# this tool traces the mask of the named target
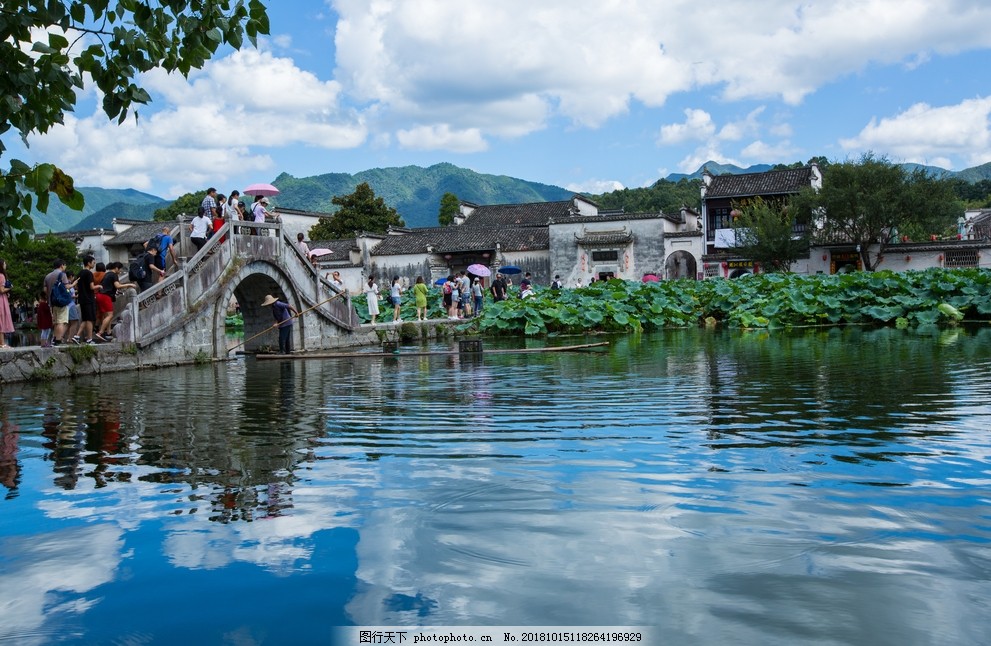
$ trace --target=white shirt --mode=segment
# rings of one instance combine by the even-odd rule
[[[208,217],[196,215],[193,219],[191,224],[192,228],[191,237],[196,238],[205,238],[211,221]]]
[[[252,212],[254,217],[254,222],[259,223],[265,222],[265,216],[267,215],[267,211],[264,204],[259,201],[254,204],[252,208]]]

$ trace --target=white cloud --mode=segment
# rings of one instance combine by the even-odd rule
[[[405,130],[401,130],[396,133],[397,142],[404,148],[422,150],[445,150],[464,153],[485,151],[488,147],[479,130],[475,128],[458,131],[453,130],[446,124],[434,126],[420,126]]]
[[[678,167],[683,173],[692,173],[699,169],[701,165],[708,161],[713,161],[722,164],[731,164],[743,167],[747,165],[746,164],[725,155],[718,149],[711,146],[703,146],[698,148],[679,162]]]
[[[294,145],[328,149],[352,148],[363,144],[368,134],[363,117],[340,108],[340,85],[334,81],[322,82],[316,76],[295,66],[291,59],[275,57],[269,52],[247,49],[213,61],[188,79],[156,69],[143,77],[144,86],[153,94],[155,112],[138,109],[139,119],[129,119],[119,126],[98,110],[83,119],[67,114],[64,124],[45,135],[31,137],[32,151],[54,159],[73,176],[77,184],[148,190],[165,178],[173,191],[185,192],[202,188],[205,184],[221,184],[237,174],[272,171],[274,165],[266,150]]]
[[[565,188],[576,193],[586,193],[594,195],[625,189],[625,186],[621,182],[614,180],[607,180],[591,179],[581,182],[568,184]]]
[[[760,125],[757,118],[765,111],[765,106],[760,106],[749,113],[741,120],[727,124],[719,131],[718,140],[737,141],[747,137],[755,136],[760,131]]]
[[[341,17],[336,30],[337,79],[361,100],[380,103],[420,122],[439,103],[467,104],[458,121],[446,120],[455,129],[478,127],[490,131],[477,117],[490,104],[519,105],[535,100],[579,125],[595,127],[608,119],[625,113],[634,99],[648,106],[662,106],[670,95],[706,87],[719,88],[725,99],[776,97],[794,104],[825,84],[875,63],[918,65],[934,52],[945,54],[991,45],[991,6],[968,5],[957,11],[925,0],[841,0],[834,2],[783,2],[777,0],[725,3],[716,12],[675,0],[583,4],[578,11],[569,0],[545,0],[536,6],[528,0],[479,0],[467,10],[462,4],[439,0],[417,2],[338,0],[331,3]],[[528,122],[533,130],[544,124]]]
[[[700,109],[685,109],[686,120],[682,123],[665,125],[661,127],[658,143],[665,145],[678,144],[694,140],[708,140],[714,135],[716,128],[709,113]]]
[[[789,141],[783,141],[773,145],[764,142],[760,140],[756,140],[742,149],[741,155],[746,158],[761,162],[775,161],[793,157],[799,152]]]
[[[874,119],[855,137],[841,140],[841,145],[847,152],[864,152],[871,150],[887,153],[896,161],[932,164],[950,168],[949,158],[965,158],[971,166],[985,163],[991,155],[991,126],[988,121],[991,114],[991,96],[963,101],[956,105],[935,107],[924,103],[915,104],[903,112],[893,117]]]
[[[711,161],[745,166],[722,151],[727,143],[760,137],[763,129],[760,119],[766,106],[759,106],[748,113],[742,118],[719,127],[707,111],[699,109],[685,109],[686,120],[682,123],[661,126],[658,145],[675,145],[695,140],[704,142],[694,150],[677,165],[682,172],[695,172],[704,162]],[[742,157],[762,161],[786,159],[793,156],[797,149],[785,138],[775,144],[769,144],[757,138],[742,148],[739,153]],[[772,127],[773,133],[786,133],[791,131],[787,123],[777,123]]]

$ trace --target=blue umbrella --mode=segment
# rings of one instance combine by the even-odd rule
[[[441,285],[447,282],[448,278],[439,278],[433,283],[436,285]]]
[[[518,274],[522,273],[522,269],[516,266],[504,266],[497,270],[499,273],[506,274]]]

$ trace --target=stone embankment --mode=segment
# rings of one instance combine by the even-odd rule
[[[63,345],[52,349],[33,346],[0,350],[0,385],[28,381],[46,381],[84,375],[90,375],[211,362],[215,360],[205,353],[189,358],[177,353],[178,361],[155,351],[144,351],[131,344],[110,343],[91,346],[85,345]],[[444,339],[456,334],[455,326],[462,322],[442,320],[431,320],[424,322],[406,322],[401,325],[390,324],[364,325],[346,338],[346,342],[335,346],[340,348],[369,346],[390,341],[405,343]],[[233,359],[239,355],[231,351],[228,356]]]

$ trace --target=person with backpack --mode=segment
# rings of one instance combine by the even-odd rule
[[[149,247],[146,252],[135,258],[132,262],[129,269],[129,278],[138,285],[138,291],[141,292],[150,288],[156,283],[155,274],[158,274],[159,280],[164,279],[165,273],[164,269],[160,268],[156,261],[156,257],[159,251],[154,247]]]
[[[178,266],[178,260],[174,248],[174,241],[170,234],[170,229],[168,224],[163,226],[161,233],[157,234],[145,244],[146,251],[150,251],[152,247],[156,249],[155,260],[155,264],[162,272],[156,272],[158,281],[164,280],[167,270],[167,264],[168,256],[171,254],[173,266]]]
[[[53,345],[59,345],[66,334],[69,322],[69,307],[73,300],[70,290],[75,286],[65,273],[66,263],[62,258],[54,261],[53,270],[44,278],[44,290],[52,313],[53,327]]]

